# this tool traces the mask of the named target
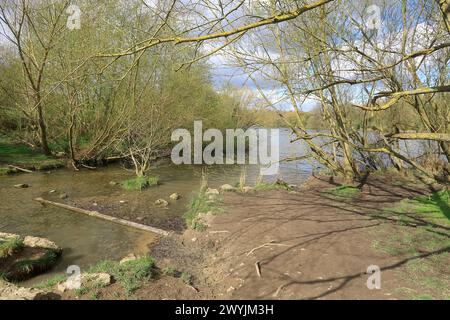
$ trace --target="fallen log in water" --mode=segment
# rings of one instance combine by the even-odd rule
[[[158,228],[157,228],[140,224],[122,219],[102,214],[96,211],[92,211],[74,207],[64,204],[51,201],[38,197],[33,200],[39,202],[44,205],[50,205],[62,208],[71,211],[83,214],[102,219],[119,224],[137,229],[155,233],[166,236],[170,233],[166,231]]]

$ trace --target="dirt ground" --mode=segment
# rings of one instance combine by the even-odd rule
[[[244,194],[231,192],[224,196],[224,212],[215,216],[209,227],[201,232],[186,230],[183,234],[175,233],[161,239],[150,251],[160,269],[171,267],[191,275],[193,280],[192,286],[187,285],[181,279],[162,275],[152,282],[146,283],[131,297],[139,299],[430,299],[450,299],[450,229],[447,224],[429,223],[418,216],[410,215],[407,221],[395,213],[386,214],[385,209],[406,198],[411,198],[431,192],[424,186],[419,186],[407,179],[393,176],[371,176],[363,187],[361,194],[353,198],[341,198],[322,192],[338,184],[326,177],[313,178],[293,192],[282,190],[257,192]],[[381,268],[381,289],[368,290],[367,283],[369,276],[367,270],[372,264]],[[101,299],[121,298],[120,289],[114,285],[101,290]]]

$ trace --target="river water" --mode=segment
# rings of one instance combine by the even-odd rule
[[[82,170],[78,172],[66,169],[61,169],[50,172],[38,172],[5,176],[0,177],[0,231],[48,238],[63,248],[62,258],[51,272],[37,277],[24,284],[30,284],[38,282],[54,274],[63,272],[71,265],[79,265],[82,269],[103,259],[119,259],[131,252],[136,254],[145,253],[150,245],[157,240],[157,236],[153,234],[134,230],[120,225],[49,206],[44,206],[32,200],[37,197],[70,203],[70,199],[88,199],[95,203],[103,200],[116,203],[126,201],[121,210],[125,219],[139,215],[160,226],[171,229],[165,222],[176,217],[181,218],[186,209],[190,196],[199,189],[202,173],[206,172],[208,183],[211,187],[217,187],[225,183],[234,184],[238,182],[243,168],[238,165],[215,165],[211,166],[193,165],[175,165],[168,161],[154,168],[151,174],[159,177],[162,185],[139,192],[126,192],[118,186],[110,186],[110,181],[122,181],[133,177],[133,173],[118,165],[114,165],[94,170]],[[299,184],[311,174],[312,166],[306,161],[281,164],[279,174],[275,176],[267,176],[265,180],[283,179],[290,183]],[[299,144],[289,144],[289,133],[283,130],[280,148],[282,157],[297,155],[306,150]],[[168,209],[156,208],[153,204],[156,199],[162,198],[167,199],[172,192],[177,192],[182,196],[181,200],[171,203]],[[245,168],[248,186],[254,184],[261,174],[257,165],[249,165]],[[62,200],[55,196],[62,193],[69,195],[69,200]],[[30,188],[18,189],[13,185],[27,183]],[[53,195],[49,190],[57,190]]]
[[[119,182],[133,177],[133,172],[128,171],[118,164],[93,170],[82,170],[78,172],[66,169],[62,169],[51,172],[39,172],[6,176],[0,177],[0,232],[5,232],[49,238],[63,248],[63,256],[52,271],[28,281],[26,284],[36,283],[54,274],[63,272],[71,265],[79,265],[82,269],[104,259],[120,259],[130,253],[141,254],[147,252],[149,247],[159,238],[154,234],[138,231],[127,227],[53,207],[40,205],[32,199],[38,197],[76,205],[78,200],[90,203],[94,206],[92,210],[102,211],[102,204],[110,205],[109,210],[120,209],[121,218],[133,220],[139,216],[147,223],[164,229],[180,231],[180,225],[173,225],[171,221],[183,221],[182,216],[186,209],[191,195],[199,189],[202,173],[206,171],[209,187],[217,187],[226,183],[233,185],[239,181],[243,166],[235,165],[173,165],[170,160],[165,163],[159,163],[150,173],[159,177],[162,185],[139,192],[126,192],[118,186],[111,186],[110,181]],[[280,178],[289,183],[300,184],[312,174],[313,164],[304,160],[280,163],[280,170],[278,175],[264,177],[264,181],[273,181]],[[291,138],[289,130],[281,130],[280,139],[280,158],[305,155],[308,151],[307,146],[301,142],[290,143]],[[246,185],[252,185],[261,177],[258,165],[246,165]],[[178,192],[182,198],[178,201],[171,201],[168,208],[159,208],[154,206],[154,200],[161,198],[167,199],[172,192]],[[13,185],[27,183],[30,188],[18,189]],[[68,200],[59,199],[57,195],[63,193],[68,194]],[[54,195],[48,192],[56,189]]]

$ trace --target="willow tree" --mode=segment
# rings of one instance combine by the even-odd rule
[[[26,105],[21,107],[21,111],[25,114],[32,124],[39,132],[39,144],[45,154],[50,155],[51,151],[49,146],[46,119],[45,114],[44,87],[49,65],[49,61],[54,53],[54,49],[57,43],[62,40],[62,35],[65,29],[64,21],[65,13],[68,1],[63,2],[47,3],[44,1],[37,1],[21,0],[19,1],[8,1],[0,3],[0,22],[2,26],[1,34],[6,39],[14,46],[19,56],[25,81],[24,86],[26,98]]]
[[[257,33],[245,36],[227,49],[237,68],[242,68],[256,85],[262,99],[268,107],[281,110],[288,106],[298,114],[295,120],[284,119],[299,140],[305,141],[311,150],[310,155],[333,172],[349,178],[360,178],[361,174],[371,169],[377,169],[384,165],[384,157],[389,157],[396,168],[413,167],[425,175],[441,182],[448,182],[449,105],[444,103],[450,88],[448,84],[449,34],[444,26],[440,9],[436,2],[420,1],[378,1],[375,12],[379,11],[378,21],[373,22],[373,2],[342,1],[334,2],[335,7],[321,7],[285,24],[263,28]],[[426,140],[435,142],[447,161],[440,164],[440,170],[434,171],[423,166],[420,161],[402,151],[398,141],[403,140]],[[373,120],[392,115],[392,110],[401,114],[405,107],[412,109],[420,126],[415,128],[415,132],[402,132],[396,123],[391,122],[391,126],[376,127]],[[303,106],[305,101],[315,101],[319,108],[326,131],[308,133]],[[273,2],[272,11],[289,10],[291,2]],[[274,89],[271,95],[267,93],[269,86]]]

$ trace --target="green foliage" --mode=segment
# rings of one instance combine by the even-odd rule
[[[46,250],[45,254],[37,259],[25,259],[18,262],[18,268],[23,271],[29,273],[36,269],[37,268],[42,269],[46,269],[54,265],[58,257],[56,253],[54,251],[50,250]]]
[[[140,287],[143,281],[151,279],[156,274],[154,261],[151,257],[145,256],[119,264],[118,262],[107,260],[102,261],[89,269],[88,273],[107,273],[113,276],[115,280],[121,284],[128,296]]]
[[[280,181],[278,181],[274,183],[260,182],[259,182],[254,186],[253,190],[256,191],[278,190],[284,190],[291,191],[292,189],[287,183]]]
[[[5,258],[22,249],[23,247],[23,240],[18,237],[12,237],[4,240],[0,240],[0,258]]]
[[[67,278],[68,277],[64,274],[60,274],[53,277],[35,285],[33,287],[37,289],[44,289],[42,290],[50,289],[59,283],[66,280]]]
[[[0,167],[0,176],[2,175],[6,175],[11,173],[15,173],[19,170],[15,170],[8,167]]]
[[[0,163],[13,164],[27,169],[46,170],[63,166],[64,162],[61,160],[52,158],[44,155],[40,152],[22,144],[17,144],[5,143],[4,141],[0,143]],[[18,171],[7,167],[2,167],[0,170],[0,174],[14,173]]]
[[[141,191],[152,186],[155,186],[159,184],[159,180],[157,177],[141,176],[135,178],[124,181],[123,181],[121,185],[123,189],[132,191],[135,190]]]
[[[434,300],[434,297],[430,295],[426,294],[423,294],[413,297],[413,300]]]
[[[97,291],[93,293],[92,294],[90,298],[92,300],[99,300],[101,297],[101,293]]]
[[[193,276],[186,272],[182,272],[180,277],[183,281],[185,283],[188,285],[192,285],[193,283]]]
[[[411,209],[415,212],[422,214],[427,214],[433,217],[440,218],[447,218],[447,220],[450,220],[450,190],[446,189],[431,194],[427,196],[418,197],[408,202],[411,206]]]
[[[162,270],[163,274],[168,276],[175,277],[180,277],[182,273],[175,269],[176,268],[171,267],[167,267]]]
[[[199,221],[198,222],[198,217],[199,213],[205,213],[210,212],[213,214],[217,213],[221,211],[220,206],[220,199],[215,199],[213,200],[208,198],[208,196],[205,191],[201,191],[192,197],[190,202],[188,206],[188,211],[184,215],[187,226],[195,230],[202,231],[206,230],[206,226]]]
[[[394,256],[417,256],[425,252],[440,252],[425,258],[418,258],[408,261],[399,274],[403,278],[420,286],[420,296],[413,290],[404,294],[414,299],[431,297],[446,296],[450,295],[450,278],[448,270],[448,264],[450,253],[441,251],[450,246],[450,240],[445,230],[447,229],[450,223],[446,213],[448,209],[448,191],[444,190],[428,195],[400,201],[372,217],[396,223],[395,227],[387,224],[385,228],[378,230],[376,236],[378,240],[373,243],[373,248]]]
[[[361,190],[358,188],[350,186],[344,185],[334,188],[327,189],[325,192],[330,194],[334,196],[345,198],[351,198],[356,196],[360,194]]]
[[[422,196],[411,199],[405,199],[385,211],[399,214],[400,219],[405,223],[411,222],[410,221],[415,218],[408,215],[409,214],[414,214],[418,216],[426,218],[428,222],[439,223],[446,225],[450,225],[450,190],[445,189],[426,196]]]
[[[83,295],[88,293],[92,288],[84,287],[80,287],[75,290],[75,294],[78,298],[79,297]]]

